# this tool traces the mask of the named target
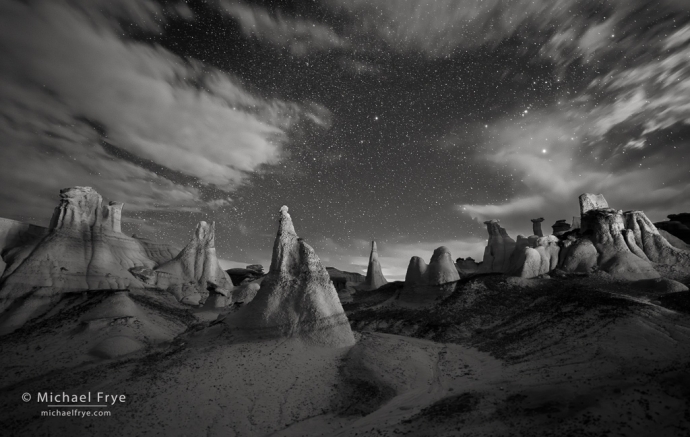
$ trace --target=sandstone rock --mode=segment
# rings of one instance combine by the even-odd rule
[[[434,251],[429,264],[426,270],[426,283],[430,285],[440,285],[457,281],[461,278],[453,262],[449,249],[445,246],[441,246]]]
[[[690,269],[690,252],[675,247],[666,240],[642,211],[627,211],[624,215],[626,228],[630,230],[636,244],[652,262],[669,265],[677,266],[684,269]]]
[[[355,341],[347,318],[326,270],[312,248],[297,237],[287,207],[283,206],[280,212],[279,229],[274,245],[271,264],[269,272],[264,278],[256,297],[249,303],[223,321],[230,329],[237,340],[284,337],[301,339],[307,343],[323,346],[341,347],[354,345]]]
[[[657,225],[657,229],[660,235],[664,237],[671,245],[681,250],[690,251],[690,244],[685,243],[684,241],[672,234],[662,229],[661,230]]]
[[[484,257],[481,265],[478,270],[479,273],[486,273],[493,272],[506,273],[510,267],[510,258],[515,248],[515,240],[509,237],[505,229],[500,226],[498,220],[485,221],[489,235],[488,243],[485,249]]]
[[[461,276],[469,276],[477,273],[480,265],[476,263],[473,258],[469,257],[465,259],[461,258],[456,259],[456,267],[458,271]]]
[[[234,268],[226,270],[226,272],[230,278],[233,285],[238,286],[246,282],[251,282],[256,280],[264,275],[263,273],[258,273],[256,270],[244,268]]]
[[[582,216],[589,211],[604,208],[608,208],[609,206],[603,195],[599,194],[584,193],[579,196],[580,211],[580,215]]]
[[[562,220],[557,220],[555,224],[553,226],[552,224],[553,234],[558,234],[570,230],[571,228],[570,224],[567,223],[565,219],[560,219]]]
[[[173,292],[180,301],[189,302],[198,302],[208,296],[208,290],[210,283],[216,288],[229,291],[233,289],[233,285],[227,273],[220,268],[215,249],[215,223],[209,224],[203,221],[197,225],[194,236],[185,248],[173,259],[156,267],[158,287]]]
[[[563,245],[559,258],[559,264],[564,272],[582,273],[591,273],[598,268],[598,253],[592,241],[585,238],[574,240],[567,240],[562,243]]]
[[[9,227],[15,230],[5,232],[6,243],[12,239],[12,246],[3,248],[3,258],[6,265],[0,283],[0,330],[8,332],[22,325],[28,320],[41,314],[57,302],[63,293],[91,290],[143,289],[148,285],[128,270],[137,266],[151,270],[157,263],[153,258],[161,258],[172,250],[169,246],[149,244],[120,233],[120,214],[123,204],[113,203],[104,206],[102,197],[88,186],[61,190],[60,204],[56,209],[49,229],[30,226],[20,233],[16,225]]]
[[[558,238],[553,235],[545,237],[538,237],[536,235],[526,238],[519,235],[516,247],[511,257],[511,266],[508,274],[524,278],[534,278],[545,274],[556,268],[558,264],[560,248]]]
[[[571,230],[572,229],[580,229],[581,227],[581,217],[579,216],[574,216],[572,220]]]
[[[541,224],[544,220],[544,218],[543,217],[535,219],[531,219],[531,220],[533,224],[533,235],[535,235],[541,237],[543,236],[542,227],[541,229]]]
[[[359,291],[365,291],[374,290],[388,283],[382,273],[380,263],[378,259],[378,255],[376,242],[372,240],[371,250],[366,277],[364,282],[355,288]]]
[[[425,261],[419,257],[415,256],[411,258],[406,274],[405,281],[405,285],[426,284],[426,272],[428,267]]]

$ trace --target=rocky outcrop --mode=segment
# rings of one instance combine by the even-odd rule
[[[460,279],[460,275],[447,247],[441,246],[435,250],[428,266],[422,258],[416,256],[411,258],[406,274],[405,281],[397,302],[404,306],[429,306],[448,296],[455,288],[455,283]]]
[[[562,220],[557,220],[555,224],[553,226],[552,224],[553,233],[554,235],[562,233],[570,230],[571,228],[570,224],[567,223],[565,219],[560,219]]]
[[[668,216],[669,221],[658,222],[654,224],[657,229],[665,231],[687,244],[690,244],[690,213],[682,213],[680,214],[672,214]]]
[[[455,264],[458,271],[461,276],[469,276],[477,273],[479,268],[479,264],[475,262],[473,258],[469,257],[464,259],[462,258],[457,258]]]
[[[510,275],[525,278],[532,278],[549,273],[558,266],[560,248],[559,244],[559,240],[556,236],[552,235],[545,237],[539,237],[535,235],[528,237],[518,236],[515,249],[511,257]]]
[[[677,248],[672,245],[662,236],[654,225],[646,216],[642,211],[628,211],[624,213],[625,226],[629,233],[628,244],[630,247],[634,236],[634,244],[651,262],[679,267],[685,269],[690,269],[690,252]]]
[[[246,282],[251,282],[256,280],[264,276],[263,267],[259,265],[252,265],[245,268],[234,268],[226,270],[226,272],[229,276],[234,286],[238,286]],[[260,269],[257,267],[261,267]],[[255,268],[248,268],[253,267]]]
[[[602,194],[583,193],[579,196],[580,214],[582,217],[586,213],[591,210],[604,209],[610,207]]]
[[[569,234],[562,244],[563,248],[559,262],[561,270],[589,272],[598,268],[621,280],[633,281],[658,279],[660,275],[654,267],[655,264],[663,264],[683,269],[690,269],[690,252],[678,248],[669,243],[642,211],[631,211],[623,212],[603,206],[606,202],[601,195],[582,194],[579,200],[583,212],[579,232]]]
[[[533,235],[535,235],[542,238],[543,234],[541,224],[544,220],[544,219],[545,218],[541,217],[536,219],[531,219],[531,220],[533,224]]]
[[[283,206],[280,211],[278,232],[274,245],[269,273],[263,279],[261,287],[252,301],[224,320],[237,341],[245,341],[264,338],[293,338],[300,339],[310,344],[333,347],[353,346],[355,341],[347,318],[326,270],[312,248],[297,236],[287,207]]]
[[[364,282],[356,287],[356,291],[368,291],[377,289],[388,283],[382,273],[381,266],[378,257],[377,246],[375,241],[372,241],[371,245],[371,249],[367,272],[367,274]]]
[[[225,296],[233,289],[233,285],[227,273],[220,268],[215,249],[215,223],[208,223],[201,221],[196,227],[194,236],[185,248],[173,259],[162,264],[155,269],[157,275],[156,286],[172,293],[179,301],[191,304],[197,304],[209,295],[208,288],[221,291]]]
[[[435,249],[433,254],[426,270],[426,283],[430,285],[440,285],[460,280],[460,275],[455,266],[448,248],[444,246]]]
[[[482,263],[478,270],[479,273],[487,273],[491,272],[506,273],[510,268],[510,258],[515,248],[515,240],[509,237],[505,229],[500,226],[498,220],[485,221],[489,235],[489,239],[484,254]]]

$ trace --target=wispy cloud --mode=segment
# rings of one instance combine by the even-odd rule
[[[0,6],[0,48],[4,56],[0,68],[0,126],[2,166],[0,181],[21,191],[3,190],[1,200],[4,215],[12,215],[12,204],[22,198],[39,203],[52,199],[59,188],[77,185],[93,185],[108,198],[127,202],[129,210],[157,210],[198,211],[201,205],[198,190],[139,166],[136,161],[119,159],[106,152],[100,144],[103,139],[129,154],[229,192],[261,165],[279,161],[288,130],[301,119],[323,123],[329,114],[327,108],[305,109],[294,103],[262,98],[247,91],[231,76],[192,60],[183,59],[160,47],[123,39],[119,32],[121,20],[128,20],[148,32],[164,22],[162,6],[149,2],[126,2],[37,1],[33,2],[3,2]],[[182,4],[170,4],[178,14],[191,18]],[[102,2],[108,16],[98,9]]]
[[[245,34],[267,41],[276,46],[287,48],[293,55],[304,56],[311,52],[348,47],[348,41],[341,37],[331,28],[324,24],[299,18],[287,16],[279,11],[274,14],[269,13],[266,9],[256,6],[250,6],[240,1],[222,0],[219,3],[222,11],[237,20]]]

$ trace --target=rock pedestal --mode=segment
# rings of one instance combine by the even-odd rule
[[[287,207],[283,206],[280,211],[278,233],[275,240],[269,273],[264,277],[260,288],[252,301],[224,321],[238,341],[267,338],[297,338],[314,345],[334,347],[354,346],[355,340],[348,321],[333,285],[326,270],[312,248],[296,235]]]
[[[544,220],[544,218],[538,218],[536,219],[531,219],[531,220],[533,224],[533,235],[535,235],[542,238],[543,234],[541,224]]]

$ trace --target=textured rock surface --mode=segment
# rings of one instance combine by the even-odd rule
[[[472,275],[477,273],[479,266],[473,258],[469,257],[465,259],[461,258],[456,259],[456,267],[461,276],[467,276]]]
[[[570,230],[571,228],[570,224],[567,223],[565,219],[560,219],[562,220],[557,220],[555,224],[553,226],[552,224],[553,234],[558,234]]]
[[[375,241],[372,241],[371,245],[371,249],[367,272],[364,282],[355,288],[359,291],[364,291],[375,290],[388,283],[388,282],[382,274],[381,267],[378,257],[377,246]]]
[[[650,261],[657,263],[676,266],[685,269],[690,269],[690,252],[675,247],[668,242],[659,232],[654,225],[646,216],[642,211],[628,211],[624,213],[625,222],[625,226],[630,232],[629,240],[633,240]]]
[[[544,218],[543,217],[535,219],[531,219],[531,220],[533,224],[533,235],[535,235],[541,237],[543,236],[542,227],[541,229],[541,224],[544,220]]]
[[[334,347],[352,346],[355,341],[347,318],[326,270],[312,248],[297,237],[287,207],[283,206],[280,211],[279,228],[274,245],[270,269],[254,299],[237,312],[227,317],[224,322],[239,341],[260,338],[294,337],[311,344]]]
[[[663,294],[668,293],[685,292],[689,290],[687,286],[677,281],[665,278],[659,278],[655,279],[649,279],[637,281],[633,285],[640,290]]]
[[[524,278],[533,278],[547,273],[556,268],[558,264],[560,248],[558,238],[553,235],[545,237],[539,237],[535,235],[528,237],[518,236],[515,249],[511,257],[511,263],[509,274]]]
[[[580,212],[581,216],[591,210],[601,209],[610,207],[602,194],[583,193],[579,197]]]
[[[406,274],[405,281],[405,285],[409,285],[426,284],[426,272],[428,267],[425,261],[421,257],[413,256],[410,260]]]
[[[444,246],[435,249],[433,254],[426,270],[426,283],[430,285],[440,285],[457,281],[461,278],[453,262],[451,254],[448,248]]]
[[[515,240],[509,237],[505,229],[500,226],[498,220],[491,220],[485,222],[489,236],[489,240],[485,249],[483,260],[478,273],[486,273],[493,272],[506,273],[510,267],[510,258],[515,248]]]
[[[184,301],[191,304],[207,298],[209,285],[215,288],[225,290],[225,295],[234,288],[228,275],[219,265],[215,248],[215,223],[208,224],[202,220],[196,227],[194,236],[185,248],[173,259],[159,266],[155,270],[157,274],[157,286],[170,292],[180,301]]]

